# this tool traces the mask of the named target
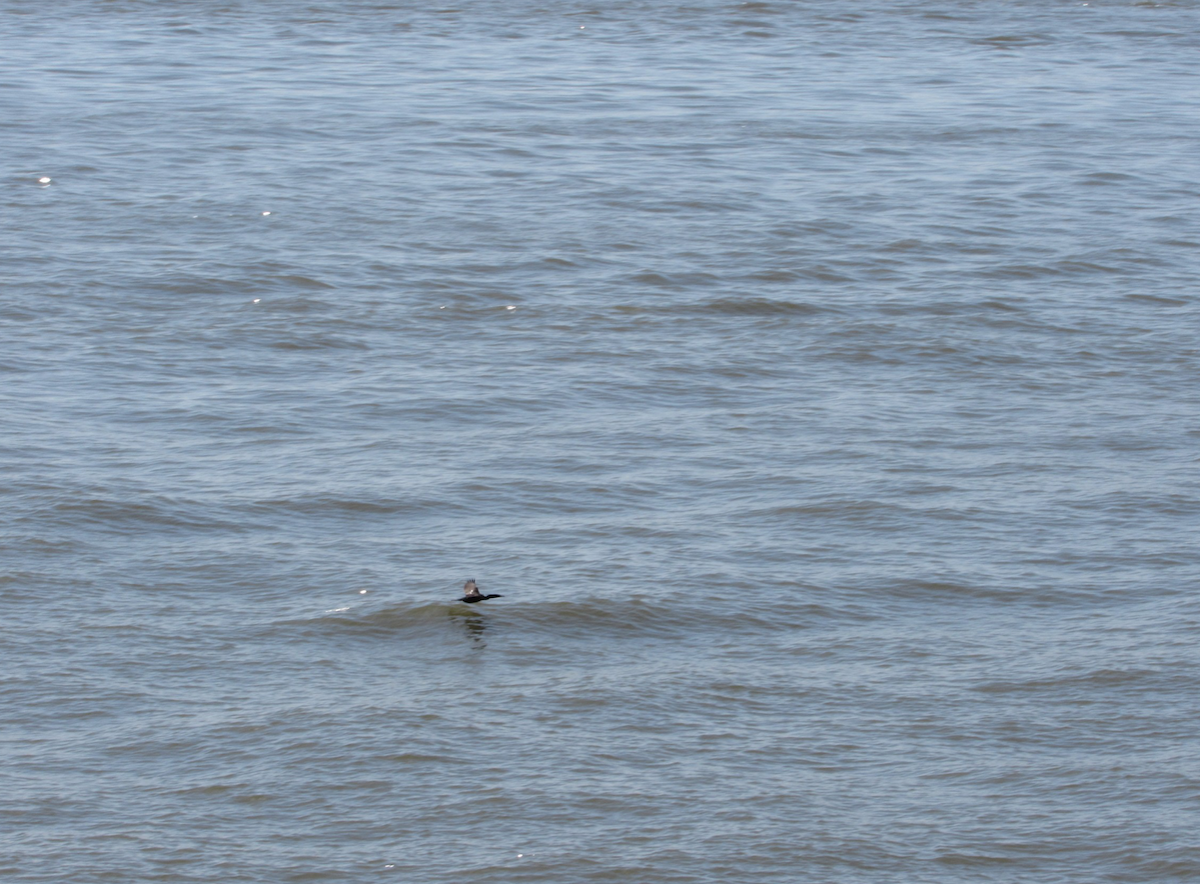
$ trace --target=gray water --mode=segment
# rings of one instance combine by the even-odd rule
[[[5,882],[1003,882],[1194,881],[1200,874],[1199,348],[1200,6],[1194,2],[575,2],[113,2],[0,0],[0,876]],[[471,607],[455,601],[467,577],[504,597]]]

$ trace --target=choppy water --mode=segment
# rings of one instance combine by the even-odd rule
[[[757,882],[1194,881],[1200,873],[1198,370],[1200,9],[1195,2],[523,2],[61,2],[0,1],[0,740],[0,877],[11,882]],[[468,576],[504,598],[471,608],[453,601]]]

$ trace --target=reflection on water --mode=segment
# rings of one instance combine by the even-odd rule
[[[484,638],[484,632],[486,628],[486,618],[483,612],[471,607],[466,607],[451,609],[451,616],[457,620],[464,628],[466,634],[477,648],[487,647]]]

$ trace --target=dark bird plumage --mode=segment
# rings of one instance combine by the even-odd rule
[[[501,594],[482,594],[474,579],[466,581],[463,588],[464,595],[459,601],[469,603],[474,603],[489,599],[501,597]]]

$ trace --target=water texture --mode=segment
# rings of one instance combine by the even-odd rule
[[[1194,882],[1200,874],[1199,604],[1200,280],[1200,5],[1194,2],[525,2],[185,2],[0,0],[0,872],[5,882],[316,882],[716,884],[720,882]],[[467,577],[504,597],[471,607],[454,601]]]

